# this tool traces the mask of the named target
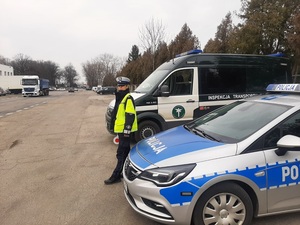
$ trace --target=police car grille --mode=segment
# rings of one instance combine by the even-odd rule
[[[151,200],[145,199],[147,198],[142,198],[142,199],[145,204],[146,205],[151,208],[164,214],[165,214],[165,216],[161,216],[161,218],[169,219],[173,219],[172,215],[170,213],[162,204],[155,202]]]
[[[135,167],[133,165],[128,158],[125,162],[124,166],[125,176],[126,176],[128,180],[133,181],[141,172]]]

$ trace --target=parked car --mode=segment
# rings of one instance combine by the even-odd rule
[[[6,95],[6,91],[4,89],[0,87],[0,96],[5,96]]]
[[[300,211],[300,84],[277,84],[268,86],[266,95],[259,95],[241,100],[222,107],[184,125],[176,127],[154,135],[137,143],[131,150],[124,164],[123,172],[124,192],[127,200],[133,209],[142,215],[159,222],[167,224],[196,225],[235,224],[250,225],[253,217],[264,216],[289,212]]]
[[[116,90],[116,88],[112,86],[103,86],[105,87],[98,88],[97,93],[98,94],[115,94]]]
[[[72,87],[71,86],[68,90],[68,92],[74,92],[74,88]]]
[[[55,91],[56,89],[56,87],[51,86],[50,88],[49,86],[49,91]]]

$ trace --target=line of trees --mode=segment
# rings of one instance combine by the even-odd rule
[[[50,61],[36,61],[31,59],[31,57],[20,53],[13,58],[13,60],[10,60],[0,55],[0,64],[8,65],[14,67],[14,75],[37,75],[41,78],[49,80],[49,85],[59,87],[77,87],[77,81],[79,76],[73,65],[71,63],[62,69],[61,69],[57,63]]]
[[[208,53],[224,53],[257,54],[266,55],[279,52],[283,53],[292,60],[292,74],[300,74],[300,5],[298,1],[292,0],[241,0],[242,6],[240,11],[237,15],[241,22],[236,25],[233,24],[231,11],[228,13],[217,28],[215,36],[208,41],[203,50]],[[200,48],[199,40],[192,32],[188,25],[184,24],[178,35],[168,45],[165,40],[165,29],[160,20],[151,19],[149,22],[145,23],[145,27],[140,30],[140,39],[143,52],[142,54],[137,45],[133,45],[131,51],[125,64],[114,76],[118,76],[122,75],[130,78],[134,84],[139,84],[161,64],[175,57],[175,55],[193,49]],[[111,78],[111,74],[107,74],[110,78],[102,84],[109,85],[114,85],[114,79]],[[106,76],[102,74],[101,79]],[[87,72],[86,77],[90,76]]]
[[[130,78],[134,84],[139,84],[152,72],[160,65],[165,62],[175,57],[176,54],[199,48],[199,42],[198,38],[194,35],[188,25],[184,24],[181,30],[174,40],[171,41],[169,46],[165,41],[161,40],[157,43],[155,48],[149,46],[145,49],[143,54],[139,53],[139,48],[135,45],[133,45],[126,64],[117,75],[121,75],[126,76]],[[147,29],[146,28],[147,32],[152,29]],[[147,27],[149,24],[144,25]]]
[[[240,13],[236,15],[240,18],[241,22],[234,26],[232,20],[232,14],[229,12],[218,27],[214,37],[208,41],[203,50],[207,53],[224,53],[257,54],[266,55],[279,52],[283,53],[292,60],[292,74],[300,74],[300,5],[298,1],[290,0],[241,0],[242,6]],[[164,62],[173,58],[177,54],[199,47],[199,40],[192,32],[188,26],[184,24],[179,34],[171,41],[169,45],[164,41],[160,40],[159,44],[148,45],[143,54],[140,54],[136,45],[133,46],[126,65],[122,69],[118,75],[122,74],[132,79],[134,83],[138,84],[146,78],[153,70],[153,64],[155,69]],[[145,25],[147,32],[152,31],[154,37],[158,36],[155,32],[161,30],[161,25],[157,26],[157,30],[153,29],[153,21]],[[148,41],[153,39],[149,33],[140,36],[144,37],[148,36]],[[132,55],[136,56],[133,59]]]
[[[274,53],[281,52],[293,60],[293,73],[296,74],[300,72],[299,66],[300,62],[300,6],[299,1],[291,0],[241,0],[242,6],[239,16],[242,22],[234,26],[232,23],[231,13],[228,13],[217,28],[217,31],[214,39],[209,40],[204,49],[205,52],[234,53],[249,54],[261,54],[265,55]]]
[[[237,25],[233,24],[231,12],[227,13],[216,30],[215,37],[211,38],[206,44],[203,50],[208,53],[229,53],[252,54],[260,54],[264,55],[281,52],[291,59],[293,67],[292,74],[300,74],[300,6],[299,1],[291,0],[241,0],[241,8],[237,15],[240,21]],[[141,42],[141,52],[137,44],[133,45],[131,51],[129,52],[127,60],[107,53],[99,55],[93,59],[82,64],[83,74],[89,87],[100,85],[106,86],[111,85],[115,85],[115,77],[120,75],[129,77],[134,84],[139,84],[161,64],[175,57],[174,55],[194,49],[201,48],[199,40],[193,33],[186,23],[182,27],[180,31],[176,37],[168,43],[165,40],[165,28],[160,20],[150,19],[140,31],[139,37]],[[4,58],[0,56],[0,63],[13,66],[15,70],[15,74],[43,74],[44,78],[49,79],[52,85],[59,83],[66,83],[71,86],[75,85],[78,75],[71,63],[62,70],[60,70],[56,63],[49,61],[33,61],[28,57],[21,54],[15,57],[13,61],[9,62]]]
[[[87,82],[91,86],[98,86],[96,85],[110,86],[115,85],[115,77],[122,75],[130,78],[133,84],[139,84],[152,72],[160,65],[164,62],[174,57],[179,52],[187,51],[198,47],[199,43],[198,39],[192,32],[188,26],[185,23],[181,31],[171,43],[169,46],[163,40],[164,34],[157,34],[164,31],[164,29],[161,22],[153,19],[150,22],[145,24],[145,29],[141,30],[142,34],[140,36],[144,50],[142,55],[137,45],[133,45],[126,61],[120,58],[107,54],[101,55],[83,64],[83,69]]]

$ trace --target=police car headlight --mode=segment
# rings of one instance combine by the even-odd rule
[[[142,172],[139,176],[140,180],[141,179],[147,180],[152,182],[158,186],[169,186],[174,184],[178,182],[188,175],[194,168],[197,164],[187,164],[189,165],[184,165],[168,167],[158,168],[146,170]]]

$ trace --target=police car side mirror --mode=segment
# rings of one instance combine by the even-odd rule
[[[162,85],[160,89],[161,93],[161,96],[164,97],[169,97],[170,96],[170,92],[169,87],[168,85]]]
[[[284,135],[277,143],[277,145],[278,149],[274,152],[279,156],[285,155],[287,151],[300,151],[300,138],[296,136],[292,135]]]

